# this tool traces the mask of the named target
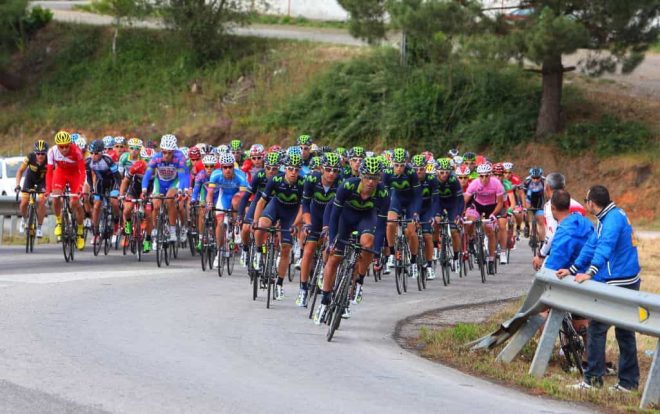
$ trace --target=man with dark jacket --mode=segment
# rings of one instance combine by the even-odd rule
[[[589,239],[570,269],[563,268],[556,272],[560,278],[571,274],[575,275],[575,281],[579,283],[589,279],[610,285],[639,290],[640,284],[639,274],[640,270],[637,247],[630,222],[625,213],[611,201],[608,190],[604,186],[596,185],[591,187],[585,199],[585,206],[598,220],[596,231]],[[602,386],[605,369],[605,354],[606,338],[610,325],[596,320],[591,320],[588,329],[588,362],[583,381],[570,387],[578,389],[586,389]],[[635,334],[636,333],[616,327],[615,331],[620,353],[619,360],[619,383],[612,387],[611,391],[629,392],[637,388],[639,383],[639,371]]]

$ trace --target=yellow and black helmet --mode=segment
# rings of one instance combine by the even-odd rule
[[[72,141],[71,135],[68,132],[64,131],[59,131],[55,136],[55,144],[57,145],[61,145],[70,144]]]
[[[39,140],[34,143],[33,147],[33,151],[36,153],[44,153],[48,151],[48,143],[44,140]]]

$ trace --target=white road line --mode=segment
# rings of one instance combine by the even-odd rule
[[[155,275],[162,275],[163,271],[155,270],[151,271],[142,269],[138,270],[117,271],[115,270],[105,271],[67,272],[57,273],[10,274],[0,276],[0,282],[10,282],[21,283],[40,284],[63,283],[82,280],[94,280],[114,278],[120,278],[141,277]]]

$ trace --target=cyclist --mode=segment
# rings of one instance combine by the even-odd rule
[[[245,241],[249,240],[250,231],[254,221],[254,214],[257,203],[266,187],[267,181],[279,173],[280,167],[280,156],[279,152],[269,152],[265,157],[264,168],[256,173],[253,177],[248,188],[244,193],[239,204],[238,213],[239,221],[243,222],[241,232],[241,240]],[[246,265],[246,262],[249,249],[249,244],[245,242],[242,245],[242,252],[240,261],[242,265]],[[247,213],[244,213],[248,203],[250,204]]]
[[[265,150],[263,145],[259,144],[255,144],[250,147],[249,158],[244,161],[241,167],[241,169],[246,175],[248,181],[251,182],[254,174],[263,169],[264,163],[264,158]]]
[[[106,154],[110,156],[113,160],[118,162],[119,158],[114,150],[114,137],[110,136],[105,136],[102,140],[104,144],[104,154]]]
[[[76,139],[75,140],[72,134],[72,141],[75,145],[79,147],[83,154],[85,159],[90,157],[91,156],[87,150],[87,140],[85,136],[78,134],[76,135],[78,135]]]
[[[77,234],[76,247],[80,250],[84,249],[85,241],[83,237],[83,226],[84,212],[82,206],[78,201],[86,175],[84,158],[80,149],[72,143],[71,135],[65,131],[59,131],[55,136],[55,145],[48,150],[47,160],[46,186],[45,197],[52,193],[54,195],[61,195],[68,183],[72,197],[71,208],[75,216],[77,225]],[[53,201],[53,209],[55,214],[56,224],[54,232],[56,237],[60,237],[62,233],[61,219],[62,205],[62,198],[56,197]]]
[[[37,140],[33,146],[33,151],[25,157],[18,170],[16,176],[16,192],[21,191],[21,200],[19,206],[19,210],[21,214],[21,221],[19,231],[23,234],[25,228],[29,199],[29,190],[33,189],[39,192],[44,190],[45,179],[47,168],[47,159],[48,145],[46,141],[42,140]],[[42,225],[46,211],[46,198],[38,194],[37,201],[37,226],[36,235],[39,239],[43,236],[42,231]],[[25,172],[25,179],[22,188],[20,182]]]
[[[142,192],[142,181],[148,166],[147,161],[140,159],[125,169],[120,189],[120,198],[125,198],[123,214],[125,225],[124,229],[126,236],[132,233],[134,225],[140,226],[143,223],[132,223],[132,218],[133,202],[130,200],[136,200],[143,197]],[[146,236],[142,247],[144,253],[150,253],[152,246],[152,240],[151,233],[153,229],[152,220],[152,208],[144,208],[144,219]],[[126,244],[129,241],[124,239]]]
[[[196,174],[194,181],[194,186],[191,198],[191,204],[195,204],[199,206],[197,227],[200,234],[204,232],[205,219],[206,213],[206,194],[207,196],[206,186],[212,174],[219,166],[217,156],[209,153],[209,154],[203,156],[202,161],[203,169]],[[201,251],[201,240],[199,240],[196,247],[198,251]],[[217,200],[218,193],[214,193],[213,206]]]
[[[471,172],[469,176],[470,180],[475,180],[478,178],[478,174],[476,170],[477,164],[477,156],[474,152],[468,151],[463,154],[463,163]]]
[[[507,264],[507,258],[506,251],[508,244],[508,218],[510,214],[513,214],[513,206],[515,202],[515,198],[513,192],[514,188],[511,182],[504,177],[504,168],[502,163],[495,163],[493,166],[493,176],[503,185],[505,192],[503,199],[503,208],[498,217],[498,227],[499,225],[498,241],[502,250],[500,256],[500,264]]]
[[[355,230],[359,233],[359,241],[362,247],[372,250],[377,229],[385,227],[390,201],[390,194],[386,187],[381,182],[383,171],[381,163],[376,157],[367,157],[362,162],[360,169],[361,178],[348,178],[338,187],[329,221],[329,237],[332,247],[331,252],[324,267],[324,273],[321,303],[315,312],[314,323],[318,325],[324,321],[327,307],[330,303],[337,270],[343,258],[345,242]],[[364,251],[357,266],[357,277],[353,297],[353,303],[361,303],[363,292],[362,287],[367,270],[373,255],[368,251]],[[350,310],[347,309],[343,317],[350,317]]]
[[[509,192],[513,193],[514,198],[514,202],[512,205],[513,209],[512,213],[514,217],[516,224],[517,239],[518,241],[523,221],[522,206],[522,199],[521,192],[522,182],[519,176],[513,173],[514,164],[510,162],[503,162],[502,165],[504,169],[504,178],[510,181],[513,187],[513,189]]]
[[[425,270],[428,279],[432,281],[436,277],[432,266],[433,254],[433,233],[432,222],[439,207],[439,197],[438,180],[435,175],[427,173],[427,157],[422,154],[413,156],[411,160],[411,165],[416,173],[420,183],[422,200],[420,210],[420,218],[424,242]]]
[[[113,161],[117,162],[126,151],[127,153],[126,144],[126,140],[124,136],[118,136],[114,138],[114,142],[113,149],[117,156],[117,159]]]
[[[439,203],[436,212],[436,223],[439,223],[442,215],[446,211],[447,219],[450,223],[453,250],[454,254],[452,260],[454,270],[459,270],[459,255],[461,247],[461,241],[456,222],[458,218],[462,215],[464,208],[464,196],[462,186],[459,180],[453,172],[453,169],[449,158],[444,158],[437,161],[436,167],[438,182]]]
[[[236,160],[231,153],[219,153],[219,159],[220,169],[213,171],[207,183],[206,206],[210,209],[214,207],[219,210],[238,210],[238,206],[239,200],[233,197],[240,191],[245,191],[248,186],[248,183],[244,173],[239,169],[235,167]],[[223,246],[225,242],[226,228],[229,222],[225,212],[223,211],[216,211],[216,239],[219,246]],[[218,265],[221,252],[218,248],[218,253],[214,261],[214,267]]]
[[[304,231],[307,235],[300,269],[300,290],[296,304],[301,307],[307,307],[308,284],[313,257],[318,244],[323,224],[324,213],[328,204],[334,199],[340,178],[340,160],[338,155],[334,153],[326,153],[322,159],[323,172],[314,172],[306,177],[302,202],[302,219],[304,223]]]
[[[365,152],[364,148],[360,146],[356,146],[347,151],[347,155],[348,157],[350,170],[345,170],[350,173],[341,178],[345,178],[344,179],[356,177],[360,177],[359,169],[363,159],[365,158]]]
[[[87,172],[91,175],[92,179],[91,187],[94,193],[93,198],[92,220],[94,231],[93,245],[99,244],[99,224],[101,207],[103,203],[102,197],[106,194],[112,197],[109,201],[112,207],[113,219],[113,224],[117,226],[120,218],[119,211],[119,204],[118,200],[121,177],[117,166],[109,155],[103,154],[104,148],[104,143],[100,140],[94,140],[90,145],[90,151],[92,155],[87,161]],[[113,234],[113,243],[117,235]]]
[[[498,214],[503,210],[503,204],[504,188],[498,180],[491,178],[492,166],[489,162],[477,166],[478,179],[470,183],[464,195],[465,203],[467,206],[470,202],[478,215],[487,217],[496,223]],[[483,226],[488,240],[488,254],[487,265],[489,274],[494,274],[494,262],[496,249],[495,224]]]
[[[161,137],[160,147],[161,151],[153,155],[144,174],[142,182],[142,193],[143,197],[146,195],[151,181],[153,178],[153,188],[152,195],[156,196],[175,197],[175,195],[189,192],[189,188],[190,178],[185,159],[182,153],[178,149],[176,136],[170,134],[166,134]],[[166,204],[168,212],[169,234],[169,242],[177,242],[176,227],[177,210],[174,199],[164,200]],[[156,197],[153,201],[154,211],[159,211],[162,200]],[[153,214],[153,231],[156,232],[156,224],[157,214]]]
[[[384,172],[383,183],[391,194],[391,199],[387,216],[387,220],[397,220],[400,215],[402,219],[412,219],[412,222],[408,223],[405,230],[406,237],[409,242],[411,254],[411,272],[410,277],[415,278],[419,275],[416,263],[418,247],[418,241],[414,222],[419,222],[419,212],[422,200],[421,193],[421,188],[417,174],[408,164],[408,152],[402,148],[395,148],[392,159],[393,167]],[[386,230],[387,243],[390,247],[394,245],[398,223],[388,222]],[[386,267],[393,268],[395,263],[394,252],[391,250]]]
[[[530,225],[532,223],[531,215],[535,214],[537,218],[538,224],[537,228],[538,232],[538,240],[542,241],[545,237],[544,199],[544,191],[545,177],[543,177],[543,169],[540,167],[532,167],[529,171],[529,176],[523,181],[522,188],[525,195],[523,199],[524,203],[524,207],[528,209],[528,215]],[[529,225],[525,229],[525,237],[529,237]]]
[[[120,174],[124,175],[126,170],[131,166],[137,161],[141,160],[140,154],[143,147],[143,144],[141,140],[137,138],[132,138],[128,140],[128,150],[121,154],[118,164],[118,169]]]
[[[255,208],[254,218],[258,218],[258,227],[267,228],[279,222],[281,246],[280,259],[277,271],[276,300],[284,299],[283,281],[290,261],[290,256],[293,240],[291,229],[298,216],[304,188],[304,179],[299,175],[302,165],[302,157],[297,154],[291,154],[282,159],[282,164],[285,168],[285,172],[280,172],[269,180]],[[260,270],[262,250],[266,237],[266,232],[262,230],[255,230],[255,241],[256,251],[254,263],[254,270]]]
[[[230,144],[228,150],[233,155],[237,166],[242,166],[244,159],[243,144],[239,139],[230,140]],[[225,152],[219,148],[219,152]]]
[[[298,137],[296,141],[296,145],[300,148],[303,162],[303,166],[308,166],[311,159],[311,146],[313,143],[312,137],[308,135],[303,134]]]

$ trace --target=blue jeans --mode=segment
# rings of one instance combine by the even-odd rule
[[[605,373],[605,353],[607,332],[612,325],[594,320],[590,320],[588,330],[588,360],[587,367],[584,373],[585,382],[594,385],[602,385],[603,381],[602,378]],[[615,327],[615,334],[619,349],[619,364],[618,368],[619,384],[628,389],[637,389],[640,377],[637,356],[636,340],[634,331],[630,331]],[[631,285],[619,287],[635,290],[639,290],[640,282]]]

